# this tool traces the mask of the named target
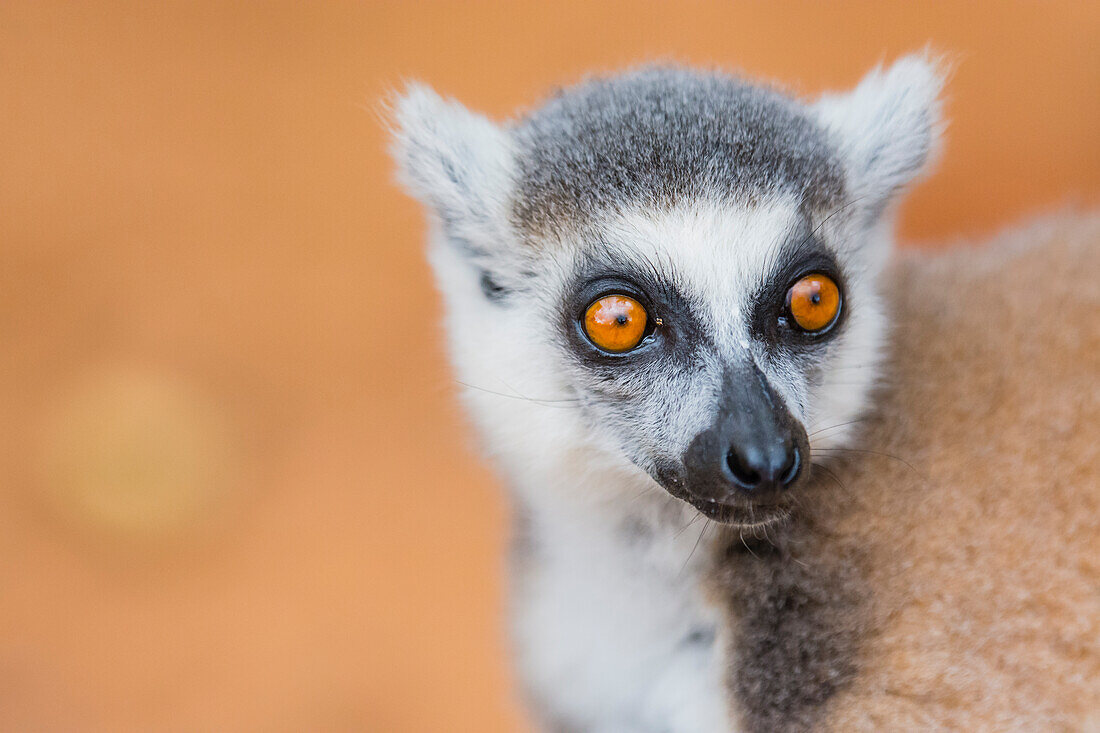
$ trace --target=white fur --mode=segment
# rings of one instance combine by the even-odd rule
[[[555,716],[585,723],[585,730],[619,733],[630,731],[715,732],[729,730],[720,658],[712,653],[719,644],[701,652],[681,643],[694,628],[716,629],[717,611],[705,602],[699,575],[706,557],[704,522],[691,507],[667,496],[651,478],[589,432],[576,408],[554,401],[571,395],[556,370],[530,368],[558,360],[549,341],[532,340],[530,313],[506,313],[482,298],[476,281],[453,248],[438,240],[432,250],[432,261],[445,295],[452,356],[460,382],[479,387],[464,390],[463,398],[481,430],[487,450],[498,460],[520,506],[528,513],[539,556],[537,564],[523,569],[513,593],[513,634],[521,676],[539,707],[551,707]],[[622,530],[627,515],[656,535],[644,548],[630,542]]]

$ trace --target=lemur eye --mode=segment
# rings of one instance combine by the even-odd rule
[[[585,333],[594,345],[605,351],[613,353],[621,353],[629,351],[639,345],[646,333],[647,315],[645,308],[636,300],[626,295],[614,294],[601,297],[590,304],[586,310],[583,323]]]
[[[787,309],[795,324],[805,332],[817,333],[825,330],[835,322],[840,313],[841,299],[839,288],[832,278],[820,273],[813,273],[803,277],[790,288],[787,295]]]

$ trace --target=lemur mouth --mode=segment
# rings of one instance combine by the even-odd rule
[[[753,503],[735,504],[688,496],[687,501],[710,520],[741,528],[765,528],[784,523],[792,516],[791,503],[785,502],[774,504]]]
[[[792,515],[794,502],[789,491],[777,493],[771,492],[758,496],[732,493],[722,499],[712,498],[692,490],[686,485],[682,475],[671,470],[658,470],[653,477],[666,491],[674,497],[690,504],[709,520],[740,528],[769,527],[786,522]]]

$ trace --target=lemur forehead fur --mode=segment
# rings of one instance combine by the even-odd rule
[[[518,225],[535,232],[593,221],[617,209],[670,207],[681,201],[716,199],[735,204],[791,196],[810,210],[822,210],[840,203],[843,192],[842,163],[820,126],[805,107],[776,91],[719,73],[704,73],[677,68],[649,68],[606,80],[591,81],[559,94],[515,126],[518,176],[514,202]]]
[[[924,166],[938,136],[940,75],[924,57],[910,57],[868,75],[854,91],[805,103],[774,89],[721,73],[658,66],[586,81],[509,124],[498,125],[415,84],[396,102],[394,152],[402,181],[429,209],[430,256],[444,300],[452,361],[485,446],[500,466],[525,529],[515,565],[513,622],[520,672],[533,704],[549,724],[564,730],[715,731],[736,729],[726,669],[739,663],[724,652],[722,610],[706,599],[709,548],[721,524],[749,533],[778,531],[798,516],[800,497],[819,480],[818,467],[851,441],[878,373],[886,326],[876,281],[890,247],[890,203]]]

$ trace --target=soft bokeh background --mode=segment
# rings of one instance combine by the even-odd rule
[[[517,3],[0,3],[0,730],[263,730],[489,731],[522,729],[500,632],[505,508],[492,478],[473,456],[441,354],[437,303],[423,262],[421,212],[394,187],[375,102],[405,77],[418,77],[490,114],[503,115],[583,73],[658,57],[738,67],[811,93],[852,84],[873,64],[931,43],[957,64],[948,92],[949,138],[939,171],[916,191],[903,211],[902,234],[912,241],[985,233],[1027,213],[1096,200],[1100,187],[1100,5],[1084,2],[581,2]]]

